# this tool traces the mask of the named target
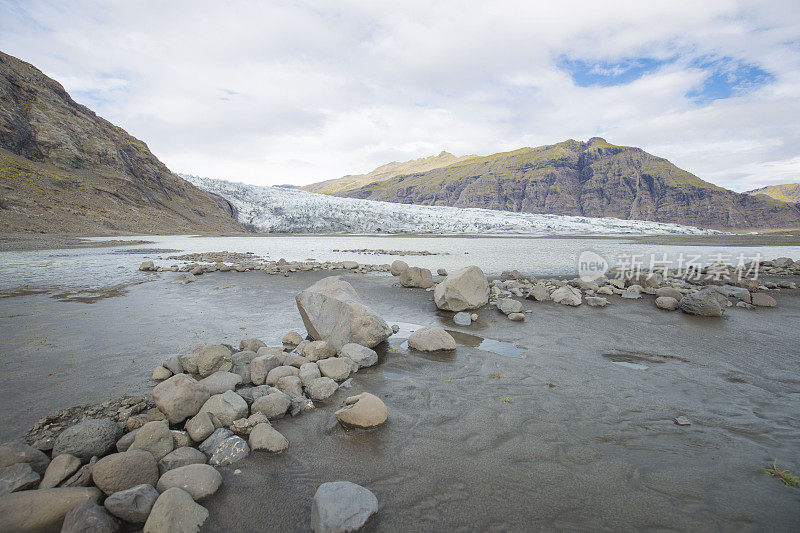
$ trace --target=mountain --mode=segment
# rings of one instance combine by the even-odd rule
[[[478,157],[473,155],[458,157],[443,150],[439,155],[403,162],[392,162],[381,166],[366,174],[350,175],[309,185],[302,187],[303,190],[325,194],[340,195],[345,195],[349,192],[371,184],[383,182],[399,175],[405,175],[426,172]]]
[[[182,175],[186,179],[203,189],[224,198],[234,206],[240,222],[253,231],[267,233],[370,233],[489,234],[506,234],[511,233],[540,235],[575,234],[684,234],[693,235],[714,233],[713,231],[678,225],[644,221],[518,213],[483,209],[409,205],[338,197],[282,187],[257,186],[234,182]]]
[[[785,184],[768,186],[750,191],[746,194],[755,195],[762,195],[777,200],[790,203],[800,203],[800,183],[793,183],[789,184]]]
[[[600,138],[593,138],[586,142],[572,140],[535,148],[525,148],[483,157],[473,157],[431,170],[402,174],[364,184],[359,188],[334,193],[343,196],[411,204],[482,208],[516,212],[647,220],[721,229],[774,228],[800,228],[800,208],[768,198],[737,193],[709,183],[661,158],[649,154],[639,148],[613,145]]]
[[[234,217],[233,206],[223,199],[204,192],[174,174],[148,150],[147,145],[73,100],[60,84],[31,65],[0,51],[0,232],[83,233],[160,233],[245,231]]]

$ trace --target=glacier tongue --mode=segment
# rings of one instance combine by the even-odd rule
[[[675,224],[620,219],[505,212],[485,209],[411,205],[330,196],[282,187],[260,186],[181,174],[183,178],[202,189],[227,199],[238,211],[239,221],[259,233],[357,233],[362,234],[391,233],[456,234],[530,234],[538,235],[571,234],[714,234],[720,232]]]

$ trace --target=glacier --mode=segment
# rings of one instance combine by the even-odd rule
[[[683,234],[688,235],[720,234],[720,232],[683,225],[636,220],[508,212],[476,208],[464,208],[402,204],[331,196],[278,186],[261,186],[184,174],[179,175],[201,189],[225,198],[236,208],[240,222],[253,231],[261,233],[310,233],[381,234],[464,234],[471,235],[494,234],[557,235]]]

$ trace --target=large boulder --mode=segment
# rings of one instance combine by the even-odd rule
[[[209,497],[217,491],[222,484],[222,476],[214,467],[206,464],[190,464],[165,472],[160,478],[156,487],[158,491],[163,493],[170,488],[175,487],[181,488],[190,494],[195,501],[198,501]]]
[[[687,294],[680,299],[679,306],[680,310],[688,314],[709,317],[722,317],[725,309],[721,304],[718,298],[710,291],[699,291],[699,292]]]
[[[159,472],[156,460],[150,452],[143,450],[129,450],[129,451],[112,454],[97,461],[92,471],[92,479],[95,485],[108,495],[142,484],[155,485],[158,480]]]
[[[185,374],[178,374],[162,382],[153,389],[152,394],[155,403],[159,410],[165,414],[170,423],[175,424],[195,415],[209,398],[210,394],[209,390],[192,377]]]
[[[319,369],[318,364],[314,362],[304,363],[299,369],[298,377],[300,378],[301,382],[304,387],[308,387],[311,382],[317,378],[321,377],[321,373]]]
[[[201,347],[197,361],[198,374],[202,377],[206,377],[218,371],[230,371],[232,367],[232,353],[230,349],[222,345],[210,345]]]
[[[144,523],[147,519],[155,502],[159,496],[158,492],[153,486],[146,484],[142,484],[113,494],[105,499],[104,504],[105,508],[113,515],[127,522],[138,524]]]
[[[337,276],[324,278],[296,295],[296,303],[309,336],[315,340],[326,340],[338,351],[344,345],[352,342],[372,348],[392,335],[392,330],[382,318],[370,308],[363,304],[354,288],[348,283]]]
[[[346,428],[369,428],[378,426],[382,424],[387,420],[388,410],[384,402],[377,397],[369,393],[365,392],[359,395],[347,398],[346,402],[346,406],[336,411],[335,416],[342,426]]]
[[[302,353],[309,362],[315,362],[325,358],[334,357],[337,352],[336,348],[327,341],[314,341],[306,343],[303,347]]]
[[[26,463],[30,464],[32,469],[39,474],[43,474],[47,468],[50,461],[46,454],[39,450],[21,442],[15,441],[0,444],[0,467],[6,467],[21,463]]]
[[[280,453],[288,448],[289,443],[285,436],[276,430],[268,423],[260,423],[254,427],[249,436],[249,445],[252,450],[265,450],[274,453]]]
[[[224,466],[232,464],[248,456],[250,452],[250,448],[245,440],[238,436],[232,436],[227,438],[221,443],[217,447],[209,459],[209,464],[216,466]]]
[[[170,470],[193,464],[204,464],[207,459],[204,453],[195,448],[188,446],[180,447],[169,453],[158,462],[159,471],[161,475]]]
[[[511,298],[501,298],[497,300],[497,307],[499,311],[506,315],[509,315],[513,313],[521,313],[523,309],[522,303],[518,301]]]
[[[348,378],[351,372],[353,363],[350,359],[343,357],[335,357],[321,360],[317,363],[322,376],[331,378],[336,381],[343,381]]]
[[[197,346],[190,352],[179,357],[179,361],[184,372],[191,374],[198,374],[198,360],[200,351],[204,346]]]
[[[233,391],[226,391],[226,392],[212,396],[201,407],[200,412],[206,412],[218,419],[221,424],[227,427],[231,425],[233,421],[247,416],[249,411],[248,406],[244,399]]]
[[[256,356],[250,363],[250,377],[253,384],[258,385],[263,385],[268,374],[272,370],[282,365],[282,362],[279,356],[274,354]]]
[[[13,492],[37,488],[41,479],[40,475],[33,471],[29,463],[17,463],[0,469],[0,496]]]
[[[236,386],[242,383],[243,379],[241,375],[236,373],[224,371],[218,371],[200,380],[199,383],[207,388],[212,395],[219,394],[229,390],[235,390]],[[249,378],[249,362],[247,368],[247,373]]]
[[[320,400],[325,400],[333,395],[337,391],[339,387],[335,380],[334,380],[329,377],[319,377],[312,380],[306,387],[306,391],[309,397],[313,400],[322,401]]]
[[[171,487],[158,497],[143,528],[143,533],[196,533],[208,517],[209,513],[205,508],[195,502],[189,493],[177,487]]]
[[[103,419],[88,419],[66,429],[56,438],[52,452],[53,456],[67,453],[79,458],[82,462],[86,462],[93,456],[102,457],[114,449],[117,441],[123,435],[123,429],[114,421]]]
[[[400,282],[402,286],[407,287],[424,288],[426,289],[432,287],[434,284],[432,277],[431,271],[428,269],[417,267],[409,267],[402,271],[400,275]]]
[[[582,302],[582,294],[580,290],[574,287],[566,285],[554,290],[550,297],[553,301],[560,304],[570,306],[579,306]]]
[[[339,356],[348,358],[356,364],[360,368],[368,367],[374,365],[378,360],[378,355],[374,350],[354,343],[350,343],[343,346],[340,351]]]
[[[6,532],[41,532],[60,531],[66,514],[72,509],[86,502],[98,502],[102,493],[96,488],[70,487],[68,488],[55,488],[17,492],[0,497],[0,531]]]
[[[436,287],[434,291],[434,302],[439,309],[458,312],[470,309],[476,309],[488,303],[489,287],[486,277],[481,269],[476,266],[470,266],[451,273],[440,283]]]
[[[314,533],[338,533],[356,531],[362,528],[373,514],[378,511],[378,500],[372,492],[365,488],[348,481],[325,482],[317,488],[313,499],[311,515],[311,528]]]
[[[265,383],[270,386],[275,386],[280,378],[288,376],[295,376],[299,375],[299,368],[291,366],[280,366],[271,370],[268,374],[265,380]]]
[[[93,502],[87,501],[67,512],[62,525],[61,533],[113,533],[120,530],[120,524],[104,507]]]
[[[146,424],[139,429],[133,442],[127,450],[144,450],[149,452],[154,456],[157,461],[161,459],[168,454],[174,449],[174,440],[167,424],[162,421],[153,421]]]
[[[283,417],[286,413],[291,405],[292,401],[290,396],[282,392],[278,391],[259,398],[254,402],[251,409],[253,413],[262,413],[269,419],[273,419]]]
[[[81,467],[81,460],[69,454],[63,454],[55,456],[48,466],[39,485],[40,489],[52,488],[56,487],[75,473]]]
[[[409,336],[408,343],[409,347],[417,350],[424,351],[455,350],[456,343],[452,336],[443,329],[438,327],[424,327],[415,331]]]
[[[191,439],[197,442],[201,442],[211,435],[214,431],[216,429],[210,414],[207,412],[200,412],[188,421],[186,423],[185,428]]]
[[[409,268],[408,264],[404,261],[400,260],[395,260],[390,267],[390,273],[394,276],[400,276],[404,270]]]

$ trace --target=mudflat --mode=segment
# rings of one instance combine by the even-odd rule
[[[379,363],[354,375],[351,390],[343,390],[312,411],[273,423],[289,440],[289,449],[280,455],[257,453],[221,470],[224,487],[204,504],[211,514],[203,530],[308,530],[311,499],[318,484],[346,479],[371,489],[381,507],[366,529],[378,531],[581,529],[796,530],[800,524],[798,492],[763,473],[774,460],[795,472],[800,468],[800,351],[800,295],[791,289],[774,293],[778,307],[753,310],[732,307],[721,320],[657,310],[650,295],[635,301],[614,297],[605,309],[524,300],[525,322],[512,322],[490,305],[480,310],[478,321],[465,328],[454,325],[451,313],[437,311],[429,291],[398,287],[391,275],[344,274],[363,299],[390,323],[404,328],[379,349]],[[273,345],[290,329],[304,333],[293,295],[329,273],[298,272],[286,277],[255,272],[205,274],[187,286],[169,283],[175,273],[152,274],[152,279],[87,301],[54,298],[52,293],[22,293],[0,299],[0,337],[3,349],[0,429],[2,441],[19,437],[38,419],[62,407],[151,390],[151,370],[170,355],[188,352],[197,344],[226,342],[236,346],[241,338],[257,337]],[[343,430],[332,415],[346,397],[364,391],[379,395],[389,408],[388,423],[371,431]],[[404,330],[433,324],[457,332],[458,349],[448,355],[425,354],[407,349]],[[678,427],[672,418],[685,415],[692,425]]]

